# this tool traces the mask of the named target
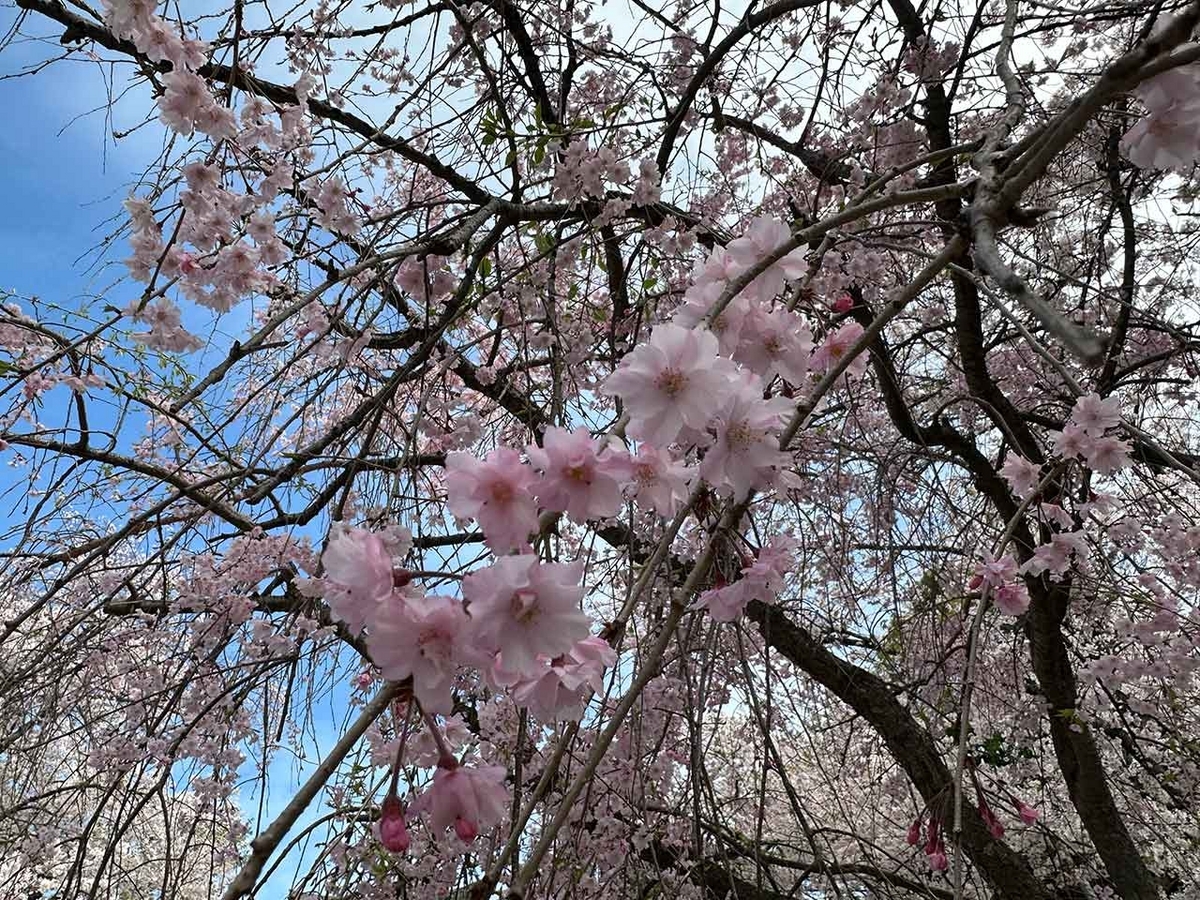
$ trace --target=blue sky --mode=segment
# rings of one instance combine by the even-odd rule
[[[0,218],[0,286],[66,303],[77,303],[84,293],[108,287],[120,273],[115,267],[105,272],[87,271],[96,256],[88,253],[104,236],[103,221],[121,211],[121,201],[160,145],[163,133],[156,127],[143,129],[115,143],[106,133],[104,109],[107,104],[106,70],[94,62],[68,61],[51,66],[34,76],[0,80],[0,108],[5,111],[6,127],[0,131],[0,148],[4,161],[4,211]],[[7,47],[0,58],[0,72],[9,75],[31,62],[44,59],[53,47],[18,43]],[[14,21],[16,9],[0,8],[0,34],[8,31]]]
[[[0,291],[38,297],[70,310],[101,303],[122,307],[140,293],[140,285],[121,282],[126,241],[120,238],[105,255],[96,252],[103,238],[119,227],[123,201],[161,149],[164,131],[156,121],[115,142],[110,129],[123,130],[137,123],[129,116],[152,109],[148,96],[127,98],[119,107],[116,123],[105,122],[111,70],[82,58],[53,65],[33,76],[0,80],[0,109],[5,113],[5,127],[0,130],[0,153],[4,204],[0,210]],[[281,809],[306,773],[290,753],[279,753],[271,766],[264,826]],[[29,473],[0,465],[0,531],[6,530],[21,513],[19,502]],[[0,74],[9,75],[62,49],[54,45],[26,43],[10,44],[0,56]],[[346,711],[325,700],[313,709],[319,747],[312,748],[314,754],[329,749],[343,725]],[[284,897],[291,880],[293,866],[285,863],[260,897]],[[66,390],[58,387],[47,396],[43,412],[48,423],[59,421],[54,410],[66,400]],[[0,6],[0,35],[9,32],[19,10]],[[245,793],[241,801],[254,820],[259,797]],[[315,808],[296,825],[295,833],[323,810]],[[126,74],[118,70],[118,90]],[[26,30],[41,29],[38,23],[30,23]]]

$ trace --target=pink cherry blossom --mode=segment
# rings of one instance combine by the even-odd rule
[[[500,557],[489,567],[472,572],[463,581],[463,593],[468,601],[475,639],[479,647],[503,652],[505,666],[516,673],[536,674],[538,655],[554,657],[570,650],[575,642],[587,636],[591,620],[578,608],[584,592],[578,583],[583,569],[582,564],[541,563],[534,554]]]
[[[910,826],[906,834],[906,843],[911,846],[915,846],[920,842],[923,822],[921,818],[917,818]]]
[[[1186,172],[1200,157],[1200,97],[1197,93],[1197,85],[1200,81],[1200,66],[1188,65],[1168,70],[1142,83],[1136,92],[1149,111],[1121,139],[1121,149],[1133,164],[1146,169],[1169,169]]]
[[[743,372],[732,393],[715,413],[716,442],[707,450],[700,466],[700,475],[713,487],[732,494],[737,501],[745,498],[753,488],[762,488],[774,480],[776,472],[790,466],[790,456],[779,449],[777,432],[787,416],[795,410],[792,401],[782,397],[762,399],[762,383],[753,373]]]
[[[669,518],[673,517],[688,495],[688,483],[695,477],[695,468],[672,460],[666,452],[660,451],[650,444],[643,443],[632,460],[631,471],[632,480],[626,491],[641,506],[651,508],[660,515]]]
[[[456,764],[451,767],[438,765],[431,786],[411,804],[413,814],[428,813],[432,828],[439,833],[453,827],[459,838],[466,842],[472,841],[480,832],[498,823],[504,815],[508,804],[509,793],[504,784],[506,772],[502,766],[488,766],[476,768]]]
[[[994,604],[1003,612],[1012,616],[1018,616],[1022,614],[1029,608],[1030,598],[1027,587],[1021,580],[1012,580],[1004,583],[996,587],[993,594]]]
[[[532,470],[522,462],[516,450],[501,446],[492,451],[483,462],[468,453],[457,451],[447,454],[446,471],[448,505],[451,513],[460,518],[475,518],[479,523],[489,547],[498,553],[521,549],[527,542],[530,534],[538,528],[537,507],[532,490],[538,478]]]
[[[857,341],[863,336],[864,328],[856,322],[850,321],[843,324],[835,331],[826,336],[812,357],[810,366],[821,371],[829,371],[838,366]],[[861,376],[865,372],[867,363],[867,353],[860,353],[845,371],[847,375]]]
[[[670,323],[689,329],[707,329],[716,337],[718,353],[731,357],[742,343],[744,329],[752,307],[752,300],[744,291],[730,299],[712,321],[707,322],[712,310],[727,286],[724,281],[696,281],[685,292],[685,302],[676,312]]]
[[[728,244],[728,255],[744,270],[752,268],[792,239],[789,227],[780,219],[768,216],[759,216],[754,218],[744,234]],[[796,248],[772,264],[751,283],[761,301],[768,301],[778,293],[787,279],[797,279],[806,273],[807,266],[802,249]]]
[[[529,708],[534,715],[546,722],[574,720],[579,719],[591,694],[603,689],[603,672],[616,662],[616,654],[605,640],[597,637],[589,637],[575,644],[569,652],[553,659],[539,657],[539,663],[542,667],[539,675],[519,678],[510,684],[509,689],[515,703]]]
[[[172,71],[163,76],[164,92],[158,102],[161,118],[169,126],[182,134],[189,135],[195,131],[206,110],[214,101],[205,81],[193,72],[181,69]]]
[[[606,448],[602,450],[600,442],[592,438],[586,427],[569,432],[554,425],[546,429],[542,446],[530,445],[527,451],[532,466],[542,472],[542,479],[535,484],[534,492],[545,509],[567,513],[574,520],[578,522],[615,515],[621,508],[621,484],[629,478],[630,468],[627,457]]]
[[[1092,440],[1082,426],[1072,423],[1067,423],[1061,432],[1056,435],[1053,447],[1054,452],[1065,459],[1081,457],[1091,446]]]
[[[1083,429],[1090,437],[1101,437],[1106,429],[1114,427],[1120,423],[1120,409],[1118,400],[1113,397],[1102,399],[1096,393],[1080,396],[1073,407],[1070,418],[1071,422]]]
[[[413,765],[425,768],[435,766],[443,756],[443,747],[452,751],[455,748],[466,747],[475,737],[466,723],[460,716],[443,716],[438,727],[438,738],[434,737],[432,729],[428,728],[420,729],[409,737],[406,749],[405,760]]]
[[[346,623],[351,630],[357,632],[362,628],[381,601],[390,595],[393,589],[393,561],[382,540],[376,535],[363,529],[341,526],[334,530],[322,556],[326,581],[341,589],[329,592],[326,599],[334,615]]]
[[[732,390],[733,363],[717,356],[717,340],[710,332],[667,323],[657,326],[646,343],[641,344],[624,357],[619,367],[602,385],[602,393],[621,397],[630,418],[628,434],[663,448],[676,440],[684,426],[696,430],[702,430],[721,402]]]
[[[981,800],[979,806],[979,813],[984,822],[985,826],[993,838],[998,839],[1003,837],[1005,830],[1003,825],[995,815],[985,801]]]
[[[768,382],[777,375],[796,385],[802,384],[806,378],[813,348],[811,331],[801,317],[781,306],[769,311],[760,305],[752,308],[744,326],[740,343],[734,358]]]
[[[1028,805],[1022,801],[1017,801],[1016,805],[1018,814],[1022,822],[1027,825],[1031,825],[1036,823],[1039,817],[1038,810]]]
[[[1040,467],[1026,459],[1014,453],[1010,452],[999,472],[1018,496],[1027,497],[1033,492],[1040,480]]]
[[[942,823],[939,819],[931,817],[929,824],[926,845],[924,849],[928,863],[933,871],[945,871],[948,867],[948,862],[941,830]]]
[[[1077,533],[1057,533],[1052,535],[1050,543],[1041,545],[1036,548],[1032,557],[1022,567],[1022,573],[1036,576],[1048,571],[1054,576],[1062,576],[1070,567],[1072,557],[1076,555],[1084,559],[1088,551],[1081,534]]]
[[[424,708],[432,712],[449,713],[453,707],[451,688],[458,665],[480,661],[471,644],[470,621],[459,600],[447,596],[428,595],[401,600],[396,598],[380,604],[370,619],[367,646],[373,660],[386,679],[398,681],[411,676],[415,695]]]
[[[1131,464],[1129,455],[1131,447],[1129,443],[1114,436],[1099,437],[1092,441],[1084,449],[1084,457],[1087,466],[1100,474],[1110,474]]]
[[[706,609],[714,621],[727,622],[740,618],[746,607],[752,600],[773,606],[784,585],[783,579],[793,566],[797,542],[788,535],[776,535],[758,553],[756,559],[743,569],[739,578],[733,583],[705,591],[692,606],[693,609]]]
[[[739,581],[732,584],[722,584],[703,592],[692,605],[692,609],[704,609],[715,622],[731,622],[741,617],[750,598]]]
[[[978,582],[973,584],[973,589],[985,584],[995,588],[1017,576],[1018,570],[1018,563],[1010,556],[1006,555],[996,559],[991,552],[985,550],[983,554],[983,562],[975,569],[975,578]]]
[[[1121,148],[1128,159],[1141,169],[1185,171],[1200,157],[1200,142],[1197,138],[1196,114],[1181,105],[1142,117],[1121,139]]]

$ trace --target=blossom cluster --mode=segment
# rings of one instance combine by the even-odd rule
[[[942,795],[921,812],[908,829],[905,840],[909,846],[918,846],[924,837],[923,849],[930,869],[936,872],[944,872],[950,868],[945,841],[948,810],[948,795]],[[1005,827],[988,803],[987,792],[981,784],[974,766],[969,760],[968,769],[978,797],[978,814],[989,834],[997,841],[1005,835]],[[1039,811],[1005,791],[1002,798],[1011,805],[1022,823],[1028,826],[1036,823],[1039,818]],[[924,818],[927,810],[929,814],[928,821]]]
[[[1115,397],[1103,398],[1093,393],[1079,397],[1074,405],[1068,422],[1055,438],[1054,452],[1064,459],[1081,459],[1087,467],[1101,474],[1110,474],[1129,465],[1130,445],[1109,432],[1120,424],[1120,407]]]
[[[534,551],[530,537],[541,530],[543,515],[560,515],[580,524],[618,515],[627,499],[662,517],[676,514],[699,479],[738,501],[769,486],[791,486],[791,456],[779,446],[782,428],[793,411],[793,401],[766,390],[777,377],[802,389],[813,366],[834,365],[847,345],[844,327],[814,351],[810,328],[796,312],[772,301],[788,279],[800,275],[802,262],[796,252],[778,253],[789,232],[783,222],[760,218],[726,251],[714,251],[679,317],[654,327],[648,339],[634,348],[600,387],[602,393],[620,399],[628,416],[626,434],[638,443],[633,451],[581,428],[550,427],[523,451],[501,444],[483,458],[457,449],[446,456],[447,508],[459,521],[476,521],[495,559],[462,578],[460,596],[427,592],[418,586],[423,577],[398,565],[411,547],[409,535],[338,526],[323,551],[323,575],[314,585],[337,619],[363,638],[372,660],[384,679],[407,682],[423,713],[448,716],[453,710],[453,686],[469,670],[545,722],[578,719],[617,657],[607,642],[591,635],[592,622],[583,609],[583,563],[545,562]],[[428,810],[435,831],[452,828],[465,841],[499,818],[502,769],[464,767],[442,743],[439,727],[431,718],[427,725],[441,748],[431,789],[412,805],[411,813]],[[721,621],[737,619],[751,600],[773,604],[792,565],[795,540],[777,535],[746,561],[736,581],[706,591],[694,605]],[[737,297],[718,339],[703,318],[687,321],[702,298],[713,302],[732,280],[753,269],[759,273]],[[409,845],[403,810],[389,794],[377,832],[385,846],[401,850]],[[414,296],[432,289],[425,266],[406,265],[396,278]],[[698,466],[682,462],[696,448]]]
[[[182,134],[189,135],[198,130],[217,141],[233,137],[237,130],[233,111],[214,97],[207,84],[196,72],[203,64],[207,56],[207,45],[200,41],[183,37],[155,12],[155,4],[141,0],[105,0],[105,21],[118,37],[129,40],[153,61],[171,63],[171,70],[162,77],[164,91],[158,101],[160,116],[165,124]]]
[[[1122,138],[1121,147],[1130,161],[1141,168],[1186,171],[1200,158],[1200,65],[1191,64],[1168,70],[1142,83],[1136,93],[1148,111]]]
[[[449,715],[453,707],[452,687],[461,669],[473,666],[495,689],[508,691],[515,700],[545,721],[579,719],[590,695],[602,687],[603,672],[617,661],[615,653],[605,641],[589,636],[590,620],[580,607],[582,564],[543,563],[531,553],[499,556],[494,564],[471,573],[463,581],[461,598],[428,593],[417,588],[413,574],[394,564],[412,543],[404,532],[380,533],[344,526],[335,532],[321,557],[325,573],[318,587],[336,617],[355,633],[365,633],[368,651],[382,676],[393,681],[411,680],[411,691],[424,712]],[[503,767],[463,767],[446,747],[438,727],[430,718],[429,727],[438,749],[433,786],[412,805],[410,814],[428,811],[435,832],[452,827],[461,840],[468,841],[498,820],[504,808]],[[386,847],[401,851],[409,846],[401,808],[388,797],[378,833]]]

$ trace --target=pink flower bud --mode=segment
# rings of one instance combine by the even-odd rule
[[[465,842],[471,842],[478,836],[478,827],[473,821],[461,817],[455,818],[454,827],[455,831],[458,837]]]
[[[928,861],[932,871],[946,871],[948,868],[948,860],[946,854],[940,850],[928,855]]]
[[[404,819],[404,806],[396,795],[391,794],[384,801],[382,807],[382,814],[379,824],[379,834],[381,842],[386,849],[394,853],[404,853],[410,845],[410,838]]]
[[[396,567],[392,569],[393,584],[396,589],[406,587],[413,579],[414,573],[408,569]]]
[[[1002,824],[986,804],[981,800],[979,808],[980,814],[989,832],[994,838],[999,839],[1003,837],[1004,833],[1004,828]]]
[[[983,575],[978,575],[973,576],[968,583],[968,590],[976,590],[980,588],[984,582]]]
[[[941,828],[940,820],[935,817],[931,817],[927,832],[927,839],[925,851],[928,856],[940,850],[943,844],[940,832]]]
[[[922,821],[919,817],[912,824],[908,830],[906,837],[907,844],[914,846],[920,842],[922,827]]]
[[[848,293],[844,293],[836,299],[832,305],[833,311],[837,313],[845,313],[851,310],[854,305],[854,300]]]
[[[1021,801],[1017,801],[1017,812],[1022,822],[1027,825],[1032,825],[1038,820],[1039,816],[1038,810],[1028,805]]]

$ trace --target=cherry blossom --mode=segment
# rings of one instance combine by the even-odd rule
[[[985,801],[981,797],[979,805],[979,813],[984,822],[985,826],[993,838],[999,839],[1004,836],[1005,830],[1003,825],[992,811]]]
[[[603,690],[603,672],[616,662],[617,656],[607,642],[597,637],[589,637],[576,643],[567,653],[554,658],[539,657],[540,673],[533,676],[517,676],[507,685],[515,702],[530,709],[532,713],[545,721],[579,720],[591,694]]]
[[[694,604],[693,608],[706,610],[715,621],[726,622],[733,621],[741,617],[747,604],[754,601],[770,605],[774,604],[783,585],[784,576],[791,570],[793,556],[797,545],[795,539],[785,535],[777,535],[761,548],[753,562],[742,569],[740,578],[732,583],[705,591]]]
[[[414,598],[393,598],[378,605],[370,618],[368,644],[372,659],[385,678],[396,682],[411,676],[414,694],[425,709],[439,713],[449,713],[453,706],[451,688],[458,665],[479,661],[471,643],[470,622],[459,600],[451,597],[427,595]]]
[[[1086,434],[1092,437],[1101,437],[1107,429],[1117,426],[1120,421],[1120,408],[1117,400],[1113,397],[1102,399],[1096,393],[1080,396],[1074,404],[1070,418],[1073,424],[1083,429]]]
[[[1016,577],[1018,570],[1018,563],[1012,557],[1007,555],[995,558],[990,551],[985,551],[983,555],[983,562],[977,567],[971,582],[972,589],[976,589],[985,584],[991,587],[995,588]]]
[[[1129,443],[1112,436],[1093,439],[1082,450],[1084,458],[1088,467],[1102,474],[1109,474],[1126,467],[1130,464],[1129,454],[1131,447]]]
[[[1069,423],[1056,435],[1053,447],[1054,452],[1064,458],[1077,458],[1083,455],[1086,450],[1091,448],[1092,442],[1084,428],[1074,423]]]
[[[458,451],[447,454],[446,462],[448,503],[450,511],[458,518],[475,518],[482,528],[489,547],[501,553],[522,548],[527,543],[530,533],[537,530],[537,506],[532,491],[538,478],[513,449],[501,446],[496,448],[482,462],[469,453]]]
[[[919,816],[910,826],[905,839],[907,844],[914,846],[920,842],[923,824],[922,820]]]
[[[1200,81],[1200,67],[1193,64],[1168,70],[1142,83],[1136,92],[1149,111],[1122,138],[1120,146],[1130,161],[1141,168],[1186,171],[1200,158],[1200,98],[1195,87]]]
[[[1036,548],[1033,555],[1022,567],[1022,573],[1036,576],[1046,572],[1051,573],[1052,577],[1058,578],[1065,574],[1070,567],[1072,558],[1077,555],[1082,559],[1086,559],[1087,547],[1079,533],[1057,533],[1052,535],[1050,543],[1041,545]]]
[[[452,827],[460,840],[470,843],[483,830],[490,828],[504,817],[509,794],[504,785],[504,766],[487,766],[476,768],[455,763],[450,766],[439,765],[433,776],[433,784],[412,803],[412,815],[428,814],[434,832],[441,832]]]
[[[710,484],[719,489],[731,492],[736,500],[744,499],[752,489],[762,487],[774,481],[777,473],[788,466],[791,458],[778,447],[778,430],[793,409],[792,401],[779,396],[764,401],[761,379],[746,371],[734,387],[733,392],[714,415],[716,441],[706,452],[700,466],[700,474]]]
[[[326,597],[334,614],[344,621],[354,631],[360,631],[381,601],[389,596],[393,589],[393,561],[383,542],[377,535],[359,528],[340,527],[334,530],[322,556],[326,580],[338,589],[330,592]]]
[[[996,606],[1003,612],[1012,616],[1018,616],[1024,613],[1029,607],[1031,598],[1025,585],[1019,579],[1002,583],[996,587],[992,596]]]
[[[1040,467],[1021,456],[1010,452],[999,472],[1018,496],[1029,497],[1040,482]]]
[[[411,839],[406,826],[404,805],[395,794],[389,794],[382,803],[381,819],[378,824],[378,832],[380,841],[386,849],[393,853],[404,853],[409,848]]]
[[[532,466],[542,472],[542,478],[534,485],[534,492],[543,507],[552,511],[564,511],[577,522],[614,515],[621,508],[621,484],[629,478],[629,461],[622,455],[604,447],[583,427],[570,432],[552,425],[544,434],[542,447],[530,444],[527,451]]]
[[[728,249],[729,257],[743,270],[751,269],[791,240],[791,232],[785,222],[771,216],[759,216],[754,218],[742,236],[730,242]],[[769,300],[781,290],[785,280],[798,278],[805,273],[807,266],[802,249],[794,249],[774,263],[754,279],[751,286],[763,302]]]
[[[796,385],[803,384],[807,375],[813,348],[811,333],[807,325],[798,315],[780,306],[770,310],[755,305],[747,318],[737,352],[734,356],[735,360],[749,368],[767,382],[777,375]]]
[[[468,602],[474,637],[478,646],[503,650],[505,666],[516,673],[531,674],[537,672],[537,656],[553,657],[568,652],[575,643],[587,636],[591,622],[579,607],[584,592],[578,583],[583,570],[582,564],[541,563],[533,554],[500,557],[490,566],[471,573],[463,580],[463,593]]]
[[[437,833],[452,828],[462,841],[469,843],[482,831],[498,823],[507,811],[509,793],[504,784],[506,772],[503,766],[472,767],[459,764],[450,759],[451,766],[439,764],[430,787],[413,802],[411,810],[413,815],[428,814],[431,826]]]
[[[733,390],[733,363],[717,356],[717,340],[710,332],[668,323],[656,326],[647,343],[641,344],[623,359],[620,366],[602,385],[604,394],[620,397],[630,415],[629,435],[664,448],[677,439],[685,427],[698,431],[703,429],[720,404]]]
[[[731,298],[714,318],[711,314],[726,285],[722,282],[694,282],[685,295],[685,302],[676,312],[670,323],[688,329],[708,330],[716,337],[718,353],[731,358],[743,343],[743,332],[752,308],[752,301],[744,292]]]
[[[828,371],[838,366],[857,341],[863,336],[864,328],[856,322],[851,321],[843,324],[837,329],[826,336],[812,356],[811,364],[814,369]],[[861,376],[866,371],[867,357],[865,353],[859,355],[846,370],[847,375]]]
[[[424,768],[435,767],[443,756],[443,751],[448,749],[453,752],[454,748],[466,748],[476,737],[460,715],[443,716],[439,721],[436,736],[434,730],[429,728],[421,729],[409,736],[405,750],[405,759],[412,764]]]
[[[688,484],[695,476],[695,468],[673,460],[665,451],[660,451],[650,444],[644,443],[639,446],[636,454],[631,461],[631,480],[627,487],[627,492],[641,506],[651,508],[661,516],[672,518],[688,495]]]
[[[95,159],[102,184],[36,153],[9,154],[14,178],[52,187],[16,213],[53,268],[19,257],[0,296],[0,436],[10,505],[0,582],[0,781],[0,864],[0,878],[15,896],[245,896],[285,871],[304,896],[429,900],[457,895],[603,899],[639,891],[691,900],[758,887],[858,897],[898,886],[968,896],[1044,900],[1075,884],[1103,896],[1153,897],[1200,866],[1186,808],[1200,780],[1196,732],[1200,568],[1196,428],[1195,264],[1189,226],[1200,210],[1195,8],[1067,9],[1015,31],[992,9],[758,2],[746,10],[568,0],[560,4],[205,4],[202,11],[141,0],[103,0],[96,13],[54,0],[22,0],[11,30],[14,134],[55,134],[86,112],[123,151]],[[821,848],[807,847],[794,792],[820,815]],[[24,85],[71,74],[48,105]],[[71,199],[71,228],[46,227],[61,199]],[[122,209],[108,182],[138,184]],[[1046,816],[1054,839],[1026,830]]]

